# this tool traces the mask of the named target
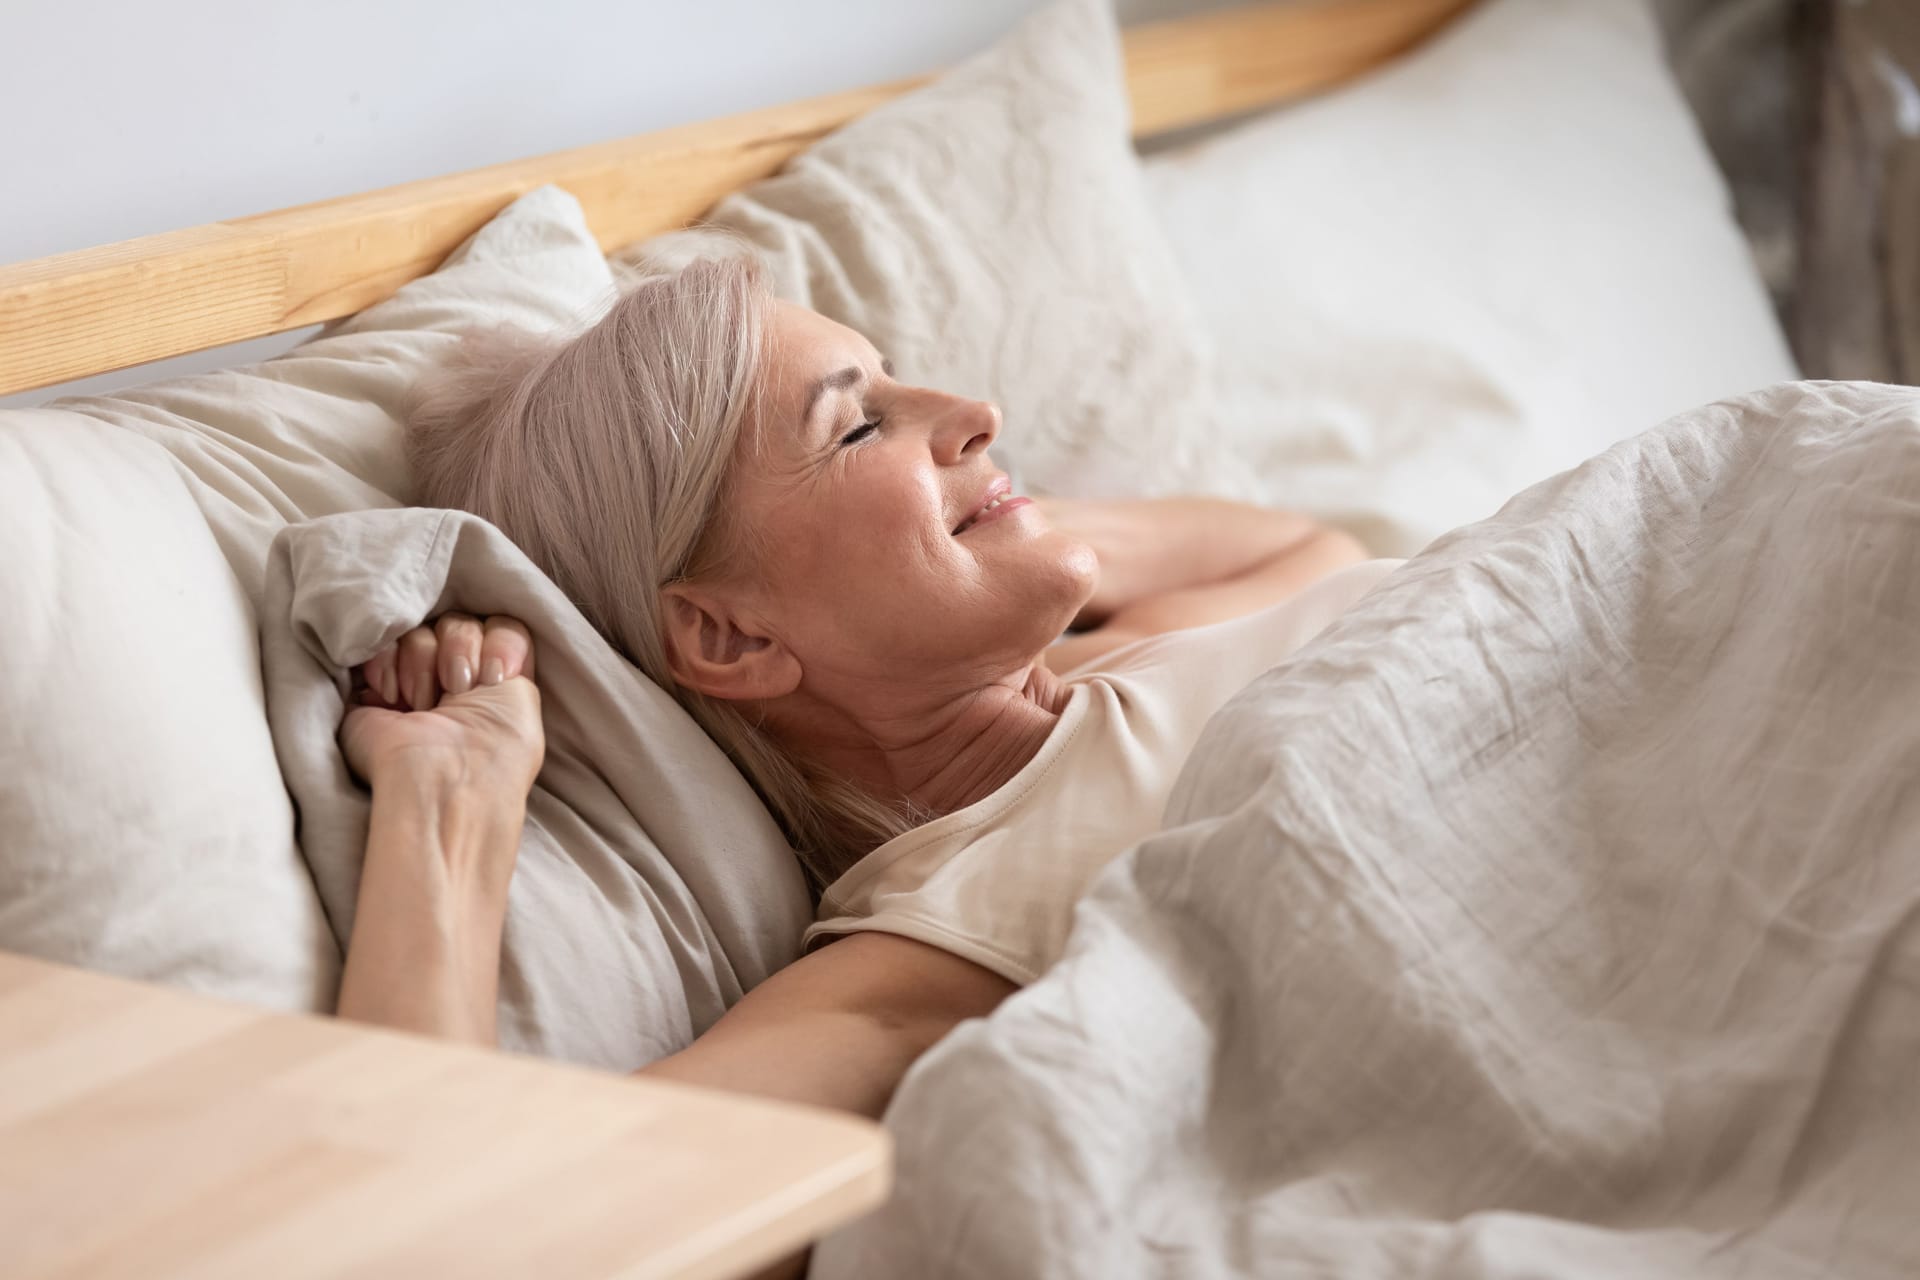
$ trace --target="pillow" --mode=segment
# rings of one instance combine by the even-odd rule
[[[9,607],[0,658],[0,948],[288,1009],[316,1008],[332,998],[341,958],[295,843],[293,812],[275,762],[263,710],[259,659],[250,602],[170,455],[154,441],[69,411],[28,409],[0,413],[0,585]]]
[[[605,301],[611,280],[569,197],[551,190],[522,199],[453,253],[439,271],[289,353],[258,365],[0,413],[0,444],[17,464],[0,469],[0,573],[25,637],[0,658],[0,720],[9,725],[0,760],[0,827],[10,834],[0,862],[0,948],[288,1009],[330,1008],[342,958],[296,844],[296,821],[268,736],[256,630],[264,564],[271,537],[290,520],[401,501],[407,488],[397,423],[402,395],[463,327],[502,318],[550,329]]]
[[[861,117],[792,160],[783,171],[719,202],[702,227],[643,242],[614,255],[617,269],[647,273],[697,257],[751,250],[769,265],[778,292],[868,336],[905,381],[998,400],[1006,421],[1000,446],[1040,488],[1086,495],[1156,491],[1208,445],[1207,348],[1146,195],[1129,138],[1129,105],[1117,31],[1108,0],[1059,0],[1030,17],[996,45],[925,86]]]
[[[430,275],[409,283],[385,301],[329,326],[317,338],[262,364],[172,380],[106,396],[57,400],[51,407],[72,419],[102,422],[153,440],[174,456],[217,538],[256,606],[268,545],[281,526],[293,521],[344,511],[404,503],[410,486],[401,446],[402,402],[420,376],[453,348],[462,330],[505,323],[547,332],[579,327],[597,317],[612,300],[613,282],[574,198],[551,186],[528,194],[495,217]]]
[[[404,395],[470,328],[505,323],[551,332],[593,320],[612,299],[612,277],[574,199],[544,187],[507,208],[428,276],[289,353],[258,365],[0,414],[0,446],[17,465],[0,470],[0,569],[27,636],[1,657],[0,825],[10,836],[0,860],[0,947],[292,1009],[330,1008],[348,922],[335,901],[322,902],[296,848],[296,818],[270,747],[257,638],[270,542],[291,521],[403,503],[409,489],[398,426]],[[664,912],[673,954],[704,948],[709,935],[733,946],[714,988],[730,992],[795,954],[808,903],[796,862],[761,814],[727,845],[692,848],[756,888],[740,893],[699,882]],[[587,921],[633,904],[629,887],[578,876],[566,886]],[[678,983],[683,975],[671,964],[625,976],[635,985]],[[517,985],[503,988],[503,1024],[528,1025]],[[670,778],[688,794],[706,794],[711,775],[694,768]],[[408,566],[371,561],[355,565],[371,587]],[[559,929],[532,944],[566,952],[570,939]],[[333,820],[303,808],[301,824]]]
[[[1723,186],[1665,63],[1657,27],[1641,0],[1488,0],[1423,47],[1352,86],[1148,160],[1148,184],[1217,349],[1221,453],[1244,464],[1242,475],[1195,474],[1193,481],[1343,523],[1380,555],[1408,556],[1441,532],[1492,513],[1507,496],[1687,407],[1797,376]]]
[[[273,736],[286,782],[302,812],[302,847],[329,918],[342,938],[351,932],[367,830],[369,801],[349,777],[335,738],[349,694],[344,673],[420,620],[454,608],[477,614],[508,613],[527,622],[537,644],[548,753],[529,800],[504,931],[499,1019],[501,1046],[626,1071],[686,1046],[754,985],[797,956],[797,940],[812,914],[799,863],[745,779],[677,703],[607,644],[551,580],[493,526],[467,513],[410,508],[344,514],[289,527],[275,542],[268,568],[261,640]]]

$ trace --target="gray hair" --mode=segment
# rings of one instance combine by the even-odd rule
[[[796,756],[737,705],[678,685],[668,664],[662,589],[752,555],[753,535],[729,521],[729,480],[764,353],[768,287],[756,261],[706,259],[632,285],[596,325],[569,339],[506,329],[466,335],[450,363],[418,388],[409,407],[406,445],[419,504],[468,510],[495,524],[556,582],[596,628],[656,683],[669,690],[745,774],[776,817],[816,886],[824,886],[869,850],[916,825],[926,815],[886,802]]]

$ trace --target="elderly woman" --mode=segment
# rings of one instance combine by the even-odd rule
[[[646,675],[671,690],[757,786],[823,893],[805,957],[754,990],[696,1043],[647,1072],[879,1115],[910,1062],[960,1020],[984,1014],[1060,956],[1076,902],[1102,865],[1157,828],[1169,791],[1204,722],[1232,693],[1297,647],[1391,570],[1348,538],[1297,516],[1202,500],[1109,504],[1038,501],[1015,493],[989,454],[1002,423],[994,404],[900,383],[868,341],[817,314],[772,300],[750,265],[706,261],[635,287],[592,329],[564,343],[503,335],[471,338],[457,367],[423,395],[409,432],[421,500],[480,513],[513,538]],[[369,661],[341,735],[350,764],[373,788],[373,823],[338,1011],[346,1016],[492,1044],[501,928],[527,795],[543,755],[533,647],[519,623],[449,615]]]

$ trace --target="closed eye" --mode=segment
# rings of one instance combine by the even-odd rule
[[[843,445],[849,445],[856,444],[878,430],[881,424],[879,420],[875,420],[863,423],[842,437],[839,443]]]

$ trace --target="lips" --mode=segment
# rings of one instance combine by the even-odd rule
[[[958,536],[974,525],[986,513],[999,504],[1012,498],[1010,478],[1003,474],[994,477],[981,497],[965,517],[952,531],[952,536]]]

